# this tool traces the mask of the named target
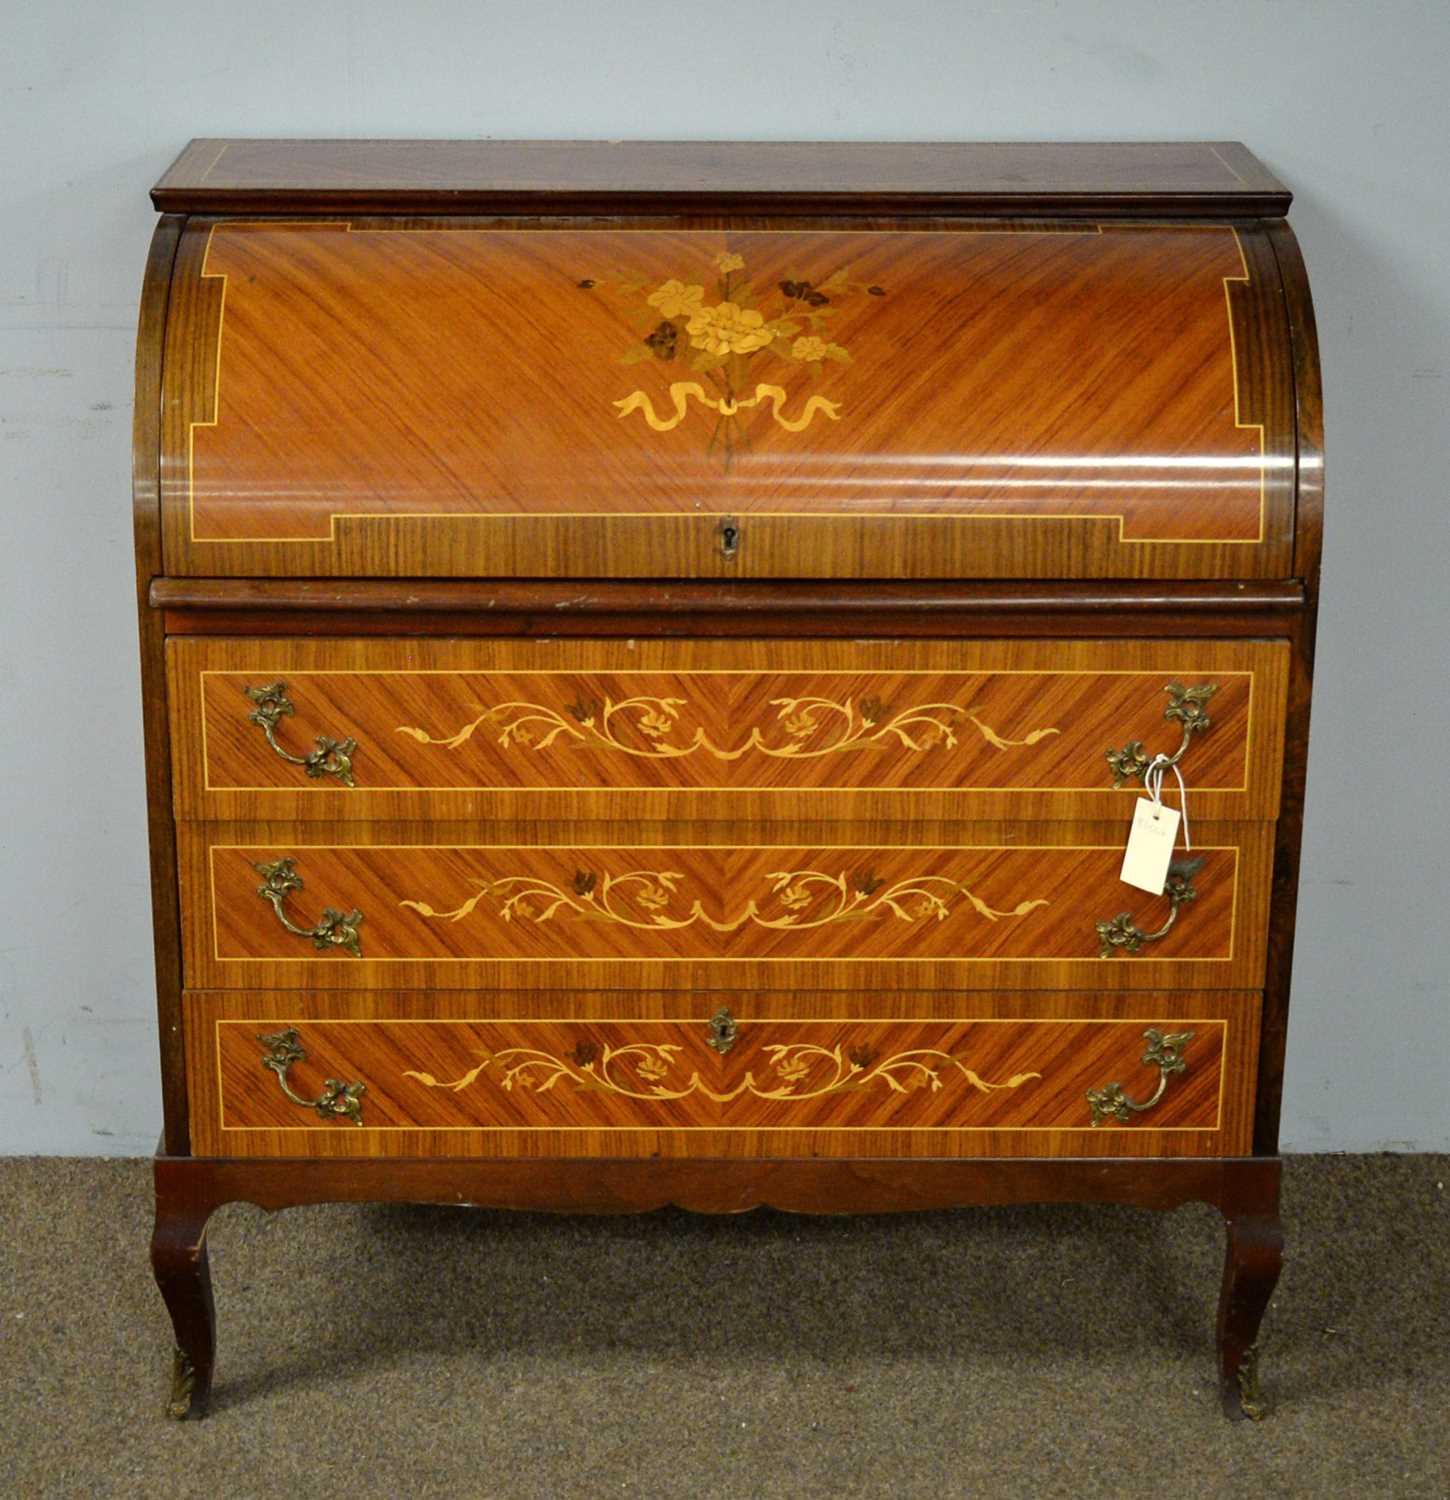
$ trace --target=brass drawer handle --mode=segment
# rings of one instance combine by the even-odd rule
[[[297,1105],[315,1110],[325,1121],[342,1117],[350,1120],[358,1127],[362,1126],[362,1097],[366,1091],[365,1084],[358,1082],[345,1084],[337,1079],[326,1079],[321,1094],[315,1099],[305,1099],[291,1088],[288,1077],[291,1064],[305,1060],[307,1054],[301,1045],[298,1031],[294,1027],[275,1034],[259,1034],[257,1039],[267,1050],[261,1061],[263,1067],[275,1073],[285,1096]]]
[[[303,889],[304,881],[295,871],[295,861],[291,858],[284,858],[272,863],[255,864],[254,868],[263,878],[263,884],[258,887],[258,895],[271,904],[279,920],[286,930],[300,937],[311,938],[317,950],[324,951],[331,947],[343,947],[356,958],[362,957],[357,927],[365,920],[357,908],[346,915],[332,908],[325,908],[317,924],[310,928],[300,927],[290,920],[284,908],[285,901],[291,892]]]
[[[1150,1028],[1143,1034],[1148,1043],[1142,1061],[1144,1067],[1159,1067],[1159,1080],[1155,1092],[1143,1102],[1137,1102],[1128,1097],[1120,1083],[1112,1082],[1100,1089],[1087,1091],[1086,1098],[1091,1106],[1093,1127],[1110,1120],[1128,1124],[1132,1113],[1141,1113],[1152,1109],[1163,1097],[1171,1076],[1186,1072],[1187,1066],[1184,1054],[1194,1032],[1166,1033]]]
[[[1167,766],[1178,765],[1195,734],[1207,731],[1212,726],[1206,705],[1218,690],[1218,683],[1209,683],[1190,688],[1176,681],[1168,683],[1164,690],[1170,695],[1170,703],[1163,713],[1166,720],[1179,722],[1183,725],[1181,742],[1173,755],[1161,757],[1161,763]],[[1120,788],[1127,779],[1144,780],[1149,767],[1158,757],[1148,752],[1141,740],[1128,743],[1122,750],[1107,749],[1105,756],[1114,774],[1114,789]]]
[[[1100,920],[1095,924],[1100,945],[1100,958],[1110,958],[1119,948],[1136,955],[1144,943],[1160,940],[1175,926],[1181,906],[1197,899],[1197,893],[1190,880],[1201,870],[1204,861],[1200,858],[1175,861],[1170,864],[1164,892],[1170,903],[1169,915],[1161,928],[1152,932],[1144,932],[1136,925],[1132,913],[1122,912],[1111,920]]]
[[[709,1019],[709,1032],[707,1044],[722,1055],[730,1051],[738,1038],[738,1026],[729,1008],[722,1008]]]
[[[316,749],[303,756],[293,755],[281,746],[276,737],[276,728],[280,719],[295,713],[295,707],[286,695],[288,683],[280,680],[265,686],[244,688],[245,695],[256,705],[247,719],[262,728],[267,741],[276,754],[289,763],[303,767],[309,778],[333,776],[350,789],[355,786],[352,758],[358,748],[352,736],[339,741],[325,735],[316,736]]]

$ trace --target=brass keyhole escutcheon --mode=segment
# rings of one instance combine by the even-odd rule
[[[719,543],[722,556],[728,560],[733,560],[737,554],[740,540],[740,529],[737,521],[732,515],[722,518],[719,528]]]
[[[710,1018],[708,1044],[723,1055],[732,1048],[738,1037],[738,1029],[737,1024],[730,1010],[723,1007]]]

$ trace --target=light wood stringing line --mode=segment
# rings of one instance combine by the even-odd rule
[[[475,955],[451,958],[423,956],[365,957],[360,961],[372,964],[402,963],[433,964],[473,963],[524,964],[734,963],[775,964],[823,962],[828,964],[952,962],[969,963],[1105,963],[1125,961],[1110,954],[1107,958],[1088,956],[1065,959],[1061,957],[940,958],[863,956],[814,959],[808,956],[776,957],[674,957],[650,954],[638,958],[555,956],[516,958]],[[225,956],[220,955],[214,854],[218,851],[265,850],[281,846],[208,844],[207,848],[212,924],[212,959],[217,963],[313,964],[328,961],[330,955],[290,957]],[[1082,852],[1116,849],[1108,845],[901,845],[878,843],[870,845],[811,845],[818,851],[877,849],[920,849],[924,852],[1053,849]],[[1228,952],[1222,957],[1191,957],[1178,961],[1195,964],[1232,963],[1238,961],[1237,944],[1238,909],[1240,890],[1240,849],[1236,846],[1199,845],[1201,852],[1233,853],[1234,861]],[[288,843],[290,849],[328,849],[362,847],[369,849],[522,849],[521,845],[450,844],[446,845],[366,845],[306,844]],[[652,846],[581,844],[568,846],[570,853],[577,850],[758,849],[777,847],[765,844],[733,845],[724,844]],[[533,846],[555,850],[564,846]]]
[[[449,1126],[408,1124],[391,1126],[364,1125],[363,1129],[383,1133],[422,1130],[452,1133],[555,1130],[571,1132],[721,1132],[755,1134],[774,1130],[814,1133],[823,1131],[905,1133],[913,1131],[960,1134],[974,1133],[1063,1135],[1095,1132],[1093,1126],[922,1126],[842,1125],[796,1126],[775,1123],[754,1126],[596,1125],[576,1126],[552,1123],[534,1126],[516,1124]],[[252,1019],[225,1017],[212,1020],[214,1060],[219,1117],[216,1125],[222,1132],[242,1134],[310,1132],[317,1127],[309,1125],[230,1126],[221,1122],[225,1098],[221,1056],[222,1025],[276,1027],[278,1018]],[[1222,1126],[1229,1040],[1228,1018],[1176,1017],[1171,1024],[1221,1027],[1215,1121],[1212,1126],[1144,1126],[1162,1134],[1221,1132]],[[475,1020],[451,1017],[442,1022],[433,1018],[315,1018],[322,1025],[398,1025],[421,1024],[500,1025],[598,1024],[575,1017]],[[995,1017],[969,1021],[968,1025],[1012,1025],[1025,1023],[1104,1026],[1161,1024],[1163,1018],[1069,1018]],[[808,1024],[855,1025],[888,1024],[876,1018],[807,1018],[742,1024],[794,1026]],[[677,1018],[658,1018],[632,1023],[638,1025],[700,1025],[700,1016]],[[895,1017],[889,1024],[921,1023],[922,1018]],[[950,1022],[929,1020],[923,1023],[947,1026]]]
[[[246,669],[203,669],[197,673],[204,791],[274,793],[280,790],[336,793],[338,788],[303,781],[294,787],[215,785],[210,781],[210,758],[207,742],[205,678],[240,676]],[[637,794],[642,788],[630,786],[558,786],[499,787],[482,784],[460,785],[450,783],[447,787],[429,786],[364,787],[360,790],[405,794],[435,794],[441,791],[483,790],[509,793],[574,792]],[[486,675],[489,669],[337,669],[255,668],[256,676],[292,679],[317,676],[457,676]],[[587,676],[591,671],[632,676],[734,676],[789,675],[749,669],[714,669],[686,670],[614,668],[509,669],[509,675],[551,676]],[[1202,793],[1247,793],[1253,745],[1255,670],[1181,669],[1183,677],[1246,677],[1249,681],[1245,731],[1244,779],[1237,787],[1193,786]],[[912,793],[924,791],[969,792],[974,796],[1002,796],[1027,792],[1049,794],[1097,790],[1090,787],[962,787],[917,784],[913,786],[869,786],[871,792]],[[961,672],[972,676],[1157,676],[1145,669],[1066,670],[1008,669],[999,671]],[[762,788],[690,786],[691,792],[726,792],[751,795],[793,795],[799,792],[840,792],[857,789],[837,786]],[[798,675],[858,677],[873,669],[790,669]],[[879,669],[884,676],[947,676],[944,669]],[[671,791],[675,788],[648,788],[652,791]]]
[[[258,221],[237,220],[211,226],[202,260],[201,278],[221,281],[211,419],[191,421],[188,428],[187,481],[189,543],[196,545],[268,544],[335,545],[337,521],[388,522],[401,519],[462,521],[534,519],[529,514],[409,511],[406,516],[381,515],[373,512],[331,512],[326,538],[252,537],[198,538],[195,531],[194,434],[197,427],[216,427],[219,421],[221,367],[228,275],[207,271],[213,236],[220,227],[280,227],[339,228],[348,233],[355,232],[352,223],[338,220]],[[1258,546],[1265,540],[1266,480],[1265,426],[1240,422],[1239,377],[1229,282],[1240,282],[1247,286],[1251,279],[1237,229],[1230,225],[1208,223],[1177,228],[1226,230],[1232,235],[1243,275],[1222,278],[1227,312],[1233,388],[1234,424],[1237,430],[1257,430],[1260,451],[1258,529],[1254,538],[1211,539],[1190,537],[1126,538],[1124,514],[1067,513],[994,511],[989,514],[959,515],[881,511],[866,513],[877,518],[899,521],[1064,520],[1110,524],[1116,520],[1118,545],[1171,545]],[[550,513],[553,520],[598,517],[610,519],[640,519],[699,518],[698,511],[592,512]],[[856,521],[860,513],[769,511],[752,513],[764,518]],[[862,230],[851,233],[903,234],[943,234],[963,231]],[[1008,235],[1042,233],[1032,229],[987,230],[986,233]],[[431,232],[392,227],[361,231],[376,233]],[[453,232],[486,234],[509,231],[460,229]],[[536,233],[579,233],[575,230],[532,230]],[[659,233],[658,229],[635,229],[632,233]],[[701,230],[700,234],[721,234],[729,231]],[[1104,227],[1099,223],[1092,228],[1101,236]],[[778,234],[809,231],[774,230]]]

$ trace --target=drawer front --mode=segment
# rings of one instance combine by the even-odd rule
[[[748,1156],[1231,1155],[1248,1150],[1258,1003],[1254,994],[984,997],[920,994],[844,1007],[840,995],[731,994],[703,1006],[680,996],[644,996],[612,1014],[589,996],[526,997],[485,1005],[475,996],[188,995],[187,1032],[195,1151],[219,1155],[670,1155]]]
[[[191,639],[168,645],[178,817],[183,819],[582,818],[936,819],[1124,817],[1149,757],[1175,754],[1190,787],[1191,811],[1204,819],[1269,819],[1277,813],[1287,660],[1284,642],[924,642],[332,641]]]
[[[742,984],[885,989],[964,986],[978,988],[1250,987],[1262,982],[1272,824],[1199,825],[1192,870],[1162,898],[1135,891],[1118,881],[1126,824],[967,825],[939,842],[817,845],[730,842],[717,828],[704,831],[717,842],[550,843],[543,824],[538,843],[494,844],[478,826],[344,825],[292,826],[182,825],[183,910],[189,983],[195,987],[476,988],[731,988]]]

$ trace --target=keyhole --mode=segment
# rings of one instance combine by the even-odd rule
[[[733,517],[727,517],[722,520],[719,530],[720,548],[722,556],[728,559],[734,558],[738,550],[740,533],[738,525]]]
[[[729,1051],[735,1042],[737,1034],[735,1021],[728,1008],[722,1008],[709,1020],[709,1045],[722,1054]]]

